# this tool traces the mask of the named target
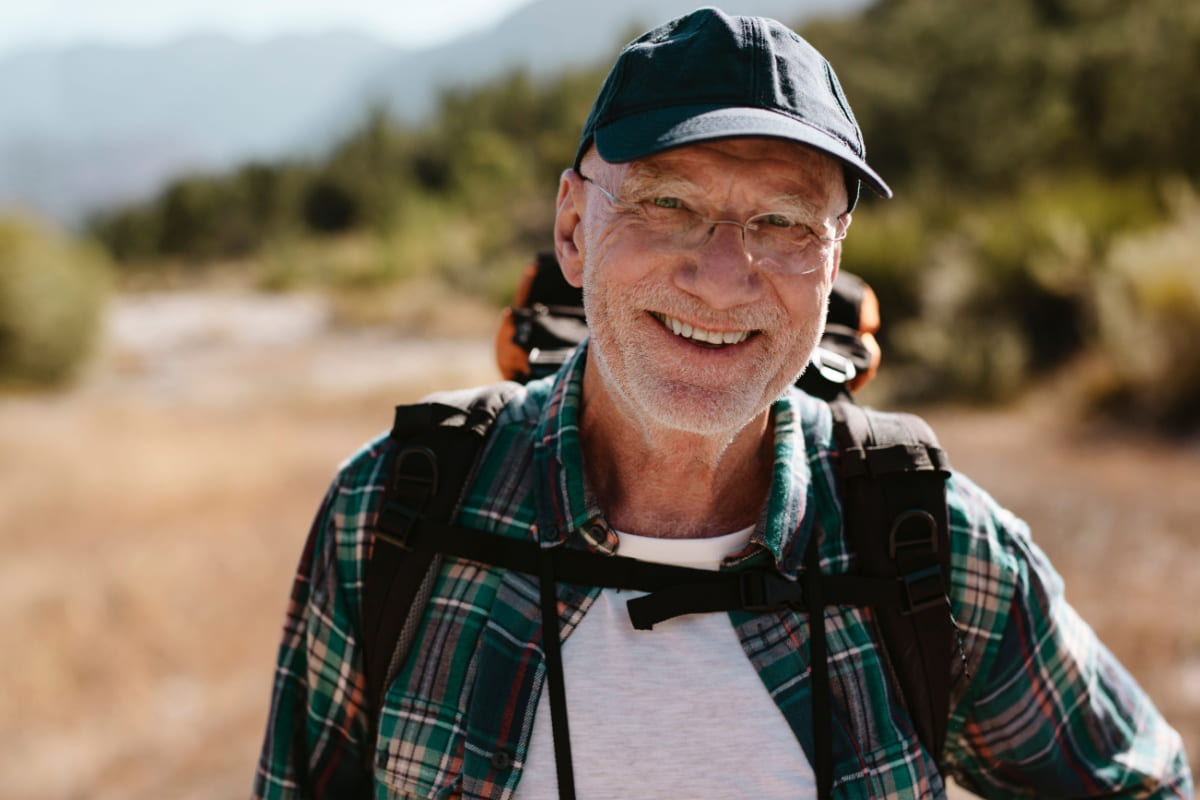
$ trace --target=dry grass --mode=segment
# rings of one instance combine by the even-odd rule
[[[245,790],[269,686],[269,673],[288,584],[310,518],[339,458],[388,425],[390,399],[424,394],[424,386],[366,400],[245,410],[118,402],[5,403],[0,420],[0,623],[10,654],[0,664],[0,783],[9,797],[175,797],[186,786],[198,797],[227,795],[224,787]]]
[[[241,796],[248,790],[269,695],[271,671],[286,593],[308,524],[337,462],[390,422],[390,405],[433,389],[492,379],[489,341],[479,339],[414,349],[403,343],[331,336],[323,341],[247,348],[234,341],[162,352],[114,352],[83,389],[55,399],[12,398],[0,401],[0,628],[7,646],[0,668],[0,780],[7,798],[209,798]],[[1200,513],[1200,450],[1062,428],[1035,406],[1006,411],[935,410],[929,414],[956,463],[1028,519],[1068,581],[1069,595],[1185,734],[1193,757],[1200,755],[1200,624],[1191,610],[1200,605],[1200,582],[1195,579]],[[332,385],[313,376],[337,373]]]

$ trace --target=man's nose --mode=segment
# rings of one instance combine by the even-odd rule
[[[750,243],[747,234],[747,226],[742,222],[731,219],[705,219],[701,222],[704,232],[703,237],[695,247],[699,250],[712,250],[718,253],[728,250],[728,255],[735,257],[748,256]]]
[[[753,268],[753,259],[746,248],[744,224],[734,221],[717,220],[706,222],[711,228],[705,240],[693,250],[687,264],[681,269],[678,279],[681,287],[714,309],[727,308],[745,304],[756,300],[761,290],[761,278]]]

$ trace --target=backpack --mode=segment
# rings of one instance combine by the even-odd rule
[[[803,578],[795,583],[765,569],[716,573],[510,540],[450,524],[463,500],[490,428],[522,381],[554,371],[578,341],[569,342],[578,297],[555,285],[553,257],[541,254],[527,274],[497,336],[497,361],[509,381],[481,388],[439,395],[417,404],[397,407],[391,433],[390,466],[365,577],[363,615],[367,705],[374,716],[410,651],[445,555],[463,558],[539,576],[544,629],[558,630],[556,581],[650,592],[628,603],[632,623],[640,629],[681,614],[740,609],[763,612],[788,607],[799,611],[840,604],[872,606],[893,682],[910,714],[922,745],[940,759],[948,720],[951,664],[958,632],[948,607],[950,544],[945,490],[948,462],[929,426],[913,415],[881,412],[855,405],[850,398],[854,378],[872,375],[879,356],[862,337],[879,320],[861,305],[870,290],[856,277],[847,282],[851,293],[831,319],[821,346],[831,355],[806,388],[831,404],[837,449],[836,466],[847,540],[862,568],[856,575],[821,576],[815,542],[807,549]],[[832,736],[832,721],[823,614],[812,614],[814,762],[819,797],[829,798],[832,787]],[[559,636],[545,636],[547,678],[560,797],[574,797]],[[554,304],[541,301],[554,291]]]
[[[496,362],[504,378],[522,383],[554,373],[587,334],[581,289],[568,283],[563,276],[553,252],[542,251],[538,253],[520,276],[512,304],[503,310],[495,341]]]

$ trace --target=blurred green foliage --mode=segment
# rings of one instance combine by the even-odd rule
[[[1164,186],[1194,186],[1200,174],[1200,4],[1163,0],[1009,0],[999,3],[957,3],[950,0],[880,0],[856,17],[816,21],[800,29],[834,64],[864,131],[871,161],[898,193],[891,204],[864,198],[846,243],[843,264],[872,282],[881,297],[885,354],[906,398],[953,397],[995,401],[1009,398],[1035,378],[1098,348],[1115,365],[1128,325],[1108,318],[1115,314],[1141,319],[1168,363],[1186,362],[1200,316],[1168,273],[1194,271],[1185,251],[1162,252],[1143,237],[1183,238],[1197,220],[1179,213]],[[556,176],[572,162],[579,130],[608,64],[539,81],[515,72],[478,88],[449,90],[426,123],[401,123],[379,109],[320,161],[248,165],[230,174],[180,179],[152,202],[103,214],[89,227],[127,273],[171,264],[198,271],[215,262],[245,258],[266,288],[318,284],[354,291],[431,275],[456,288],[500,302],[508,300],[518,271],[534,251],[550,244]],[[1162,371],[1112,370],[1101,396],[1108,407],[1142,408],[1148,417],[1180,424],[1179,412],[1145,410]],[[1182,424],[1200,426],[1200,387],[1188,384],[1170,408],[1193,408]],[[1147,289],[1150,274],[1166,288]]]
[[[1200,67],[1200,5],[1167,0],[1008,0],[991,3],[957,3],[946,0],[879,0],[859,18],[811,25],[803,32],[834,64],[866,134],[872,163],[897,186],[919,181],[970,192],[1012,189],[1028,178],[1078,169],[1110,176],[1200,172],[1200,105],[1194,79]]]
[[[1015,0],[986,4],[923,0],[879,0],[858,19],[820,22],[802,31],[835,65],[869,143],[869,158],[897,191],[897,202],[862,204],[846,243],[843,264],[864,276],[879,292],[886,328],[881,332],[897,396],[917,400],[944,397],[993,401],[1009,399],[1039,376],[1074,363],[1088,350],[1107,365],[1099,386],[1085,387],[1101,405],[1133,422],[1200,428],[1200,382],[1188,377],[1200,328],[1200,308],[1186,301],[1178,276],[1200,274],[1200,264],[1178,244],[1200,221],[1179,214],[1171,197],[1200,178],[1200,101],[1200,5],[1169,0]],[[1149,302],[1144,283],[1170,284],[1171,304]],[[1151,369],[1128,350],[1155,350],[1157,363],[1175,367]],[[1146,255],[1129,268],[1131,251]]]
[[[60,385],[76,375],[97,340],[103,308],[108,293],[110,277],[106,258],[98,248],[80,245],[61,234],[24,219],[0,218],[0,386],[30,388]]]
[[[414,271],[444,273],[465,286],[486,287],[490,282],[473,275],[521,251],[523,260],[548,241],[557,175],[572,162],[578,131],[603,74],[584,70],[548,83],[537,83],[517,72],[479,88],[445,91],[432,121],[421,125],[400,123],[376,108],[361,127],[318,162],[253,163],[226,175],[197,176],[175,181],[152,201],[100,214],[88,224],[90,232],[107,247],[123,271],[156,270],[168,262],[199,272],[218,261],[265,255],[268,265],[265,285],[283,287],[314,281],[334,284],[402,278]],[[371,266],[347,265],[337,258],[299,256],[312,242],[362,234],[380,247]]]
[[[1166,212],[1160,183],[1145,177],[1106,179],[1093,175],[1064,175],[1028,181],[1012,191],[971,198],[940,196],[911,203],[871,204],[858,211],[844,249],[843,265],[865,278],[879,293],[885,324],[880,336],[887,359],[903,367],[904,379],[896,382],[898,399],[915,401],[943,395],[981,401],[1009,400],[1034,378],[1070,363],[1097,336],[1100,309],[1095,298],[1111,247],[1123,235],[1159,224]]]
[[[1119,418],[1166,429],[1195,428],[1200,409],[1200,267],[1196,262],[1200,247],[1200,199],[1191,187],[1178,185],[1173,195],[1171,218],[1159,228],[1131,233],[1120,238],[1111,250],[1097,296],[1103,346],[1101,370],[1090,386],[1098,405]]]

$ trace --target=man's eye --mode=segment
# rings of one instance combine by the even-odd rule
[[[780,228],[790,228],[804,224],[785,214],[772,214],[766,214],[757,219],[758,224],[768,226]]]
[[[655,196],[646,201],[651,205],[657,208],[677,210],[682,210],[686,208],[685,204],[678,198],[666,196]]]

